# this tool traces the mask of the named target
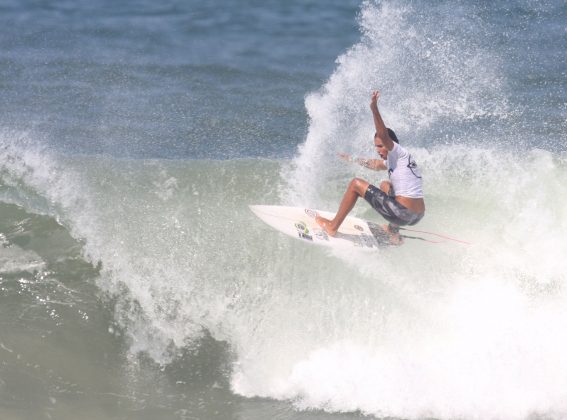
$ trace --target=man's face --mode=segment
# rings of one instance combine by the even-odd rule
[[[374,138],[374,142],[377,153],[379,154],[381,158],[385,160],[387,159],[388,151],[384,145],[381,138],[377,136]]]

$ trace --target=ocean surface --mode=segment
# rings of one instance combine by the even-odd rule
[[[163,0],[1,0],[0,5],[0,416],[2,420],[84,419],[315,420],[390,419],[560,420],[567,417],[567,3],[558,0],[446,1],[418,0],[357,1],[351,0]],[[385,175],[340,161],[337,152],[373,157],[370,93],[379,88],[382,116],[419,163],[423,174],[427,213],[416,229],[446,234],[472,243],[407,241],[404,245],[368,253],[312,247],[270,229],[250,212],[248,204],[298,205],[335,211],[349,180],[356,175],[377,184]],[[382,219],[362,200],[352,213],[381,224]]]

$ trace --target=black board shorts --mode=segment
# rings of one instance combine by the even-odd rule
[[[422,219],[424,213],[414,213],[396,201],[394,197],[388,195],[378,188],[371,184],[367,188],[364,198],[369,204],[389,222],[399,226],[410,225],[414,225]]]

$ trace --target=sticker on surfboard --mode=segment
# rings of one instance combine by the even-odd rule
[[[446,234],[431,232],[411,227],[397,227],[403,234],[390,232],[382,225],[351,216],[347,216],[336,235],[331,237],[316,223],[315,218],[318,214],[328,219],[332,219],[336,214],[307,208],[271,205],[249,205],[252,212],[267,224],[273,228],[290,236],[316,244],[335,247],[353,247],[367,249],[375,249],[390,246],[398,246],[404,243],[405,239],[417,240],[432,244],[451,244],[472,245],[471,242],[453,237]]]
[[[333,213],[306,208],[298,207],[266,205],[251,205],[250,208],[254,214],[271,227],[283,233],[306,242],[321,245],[335,247],[353,247],[361,249],[376,249],[387,246],[400,245],[392,240],[391,235],[380,226],[356,217],[348,216],[343,223],[335,236],[330,236],[316,223],[315,218],[317,214],[329,218],[335,217]]]

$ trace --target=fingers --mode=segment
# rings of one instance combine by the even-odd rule
[[[378,99],[380,96],[380,92],[376,90],[372,92],[371,99],[370,107],[374,110],[377,106]]]

